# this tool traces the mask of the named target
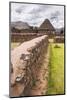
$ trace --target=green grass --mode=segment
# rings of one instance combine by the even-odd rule
[[[50,48],[49,46],[50,50],[50,55],[49,68],[49,76],[48,89],[47,95],[56,94],[64,94],[64,44],[58,44],[60,46],[56,48],[55,46],[56,44],[52,44],[54,43],[50,44]]]

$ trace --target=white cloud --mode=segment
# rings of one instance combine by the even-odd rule
[[[47,17],[49,19],[56,29],[57,28],[64,27],[64,6],[60,6],[50,5],[44,5],[32,4],[28,4],[16,3],[12,3],[11,6],[11,21],[20,21],[29,22],[27,23],[33,26],[40,26],[40,25]]]

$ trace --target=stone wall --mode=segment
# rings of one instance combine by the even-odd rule
[[[54,42],[57,43],[64,43],[64,36],[55,36],[54,38]]]
[[[16,34],[12,34],[11,37],[11,42],[19,42],[24,43],[22,42],[28,41],[32,39],[37,37],[37,34],[35,33],[27,34],[29,33],[25,34],[27,33],[21,34],[23,33],[20,33]]]
[[[11,42],[18,42],[22,43],[26,41],[28,41],[37,37],[45,35],[48,35],[49,38],[53,38],[54,36],[53,32],[45,32],[47,31],[43,32],[39,31],[41,32],[36,33],[30,32],[32,33],[11,33]]]
[[[36,81],[40,80],[39,79],[39,72],[40,72],[44,57],[45,54],[46,56],[48,45],[48,36],[46,35],[39,37],[23,43],[19,46],[18,47],[11,51],[11,64],[10,73],[11,71],[10,76],[10,97],[25,96],[29,96],[29,95],[31,96],[30,92],[32,88],[32,87],[36,85]],[[37,93],[36,93],[35,95],[42,95]],[[44,70],[45,72],[47,71],[45,70]]]

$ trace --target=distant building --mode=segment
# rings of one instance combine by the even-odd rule
[[[51,35],[49,34],[54,34],[55,33],[55,29],[51,23],[47,18],[40,26],[38,29],[38,33],[46,34]]]
[[[34,38],[42,35],[46,34],[50,36],[54,36],[53,35],[55,32],[55,30],[53,26],[49,20],[47,19],[40,25],[39,29],[38,27],[29,26],[28,23],[19,21],[17,22],[12,22],[11,25],[11,41],[15,41],[13,42],[17,41],[21,41],[24,42],[26,39],[26,41]]]
[[[14,32],[17,33],[30,33],[28,32],[33,33],[40,33],[47,34],[45,33],[50,34],[56,31],[55,30],[55,29],[51,23],[47,18],[40,26],[39,28],[37,27],[29,26],[28,23],[22,22],[20,21],[16,22],[12,22],[11,25],[11,32],[14,33]]]

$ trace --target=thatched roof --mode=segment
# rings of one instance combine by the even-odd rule
[[[47,18],[40,26],[39,29],[51,30],[55,30],[55,29],[51,23]]]
[[[16,22],[11,22],[11,28],[20,29],[18,30],[25,29],[29,29],[31,27],[27,24],[29,23],[18,21]]]

